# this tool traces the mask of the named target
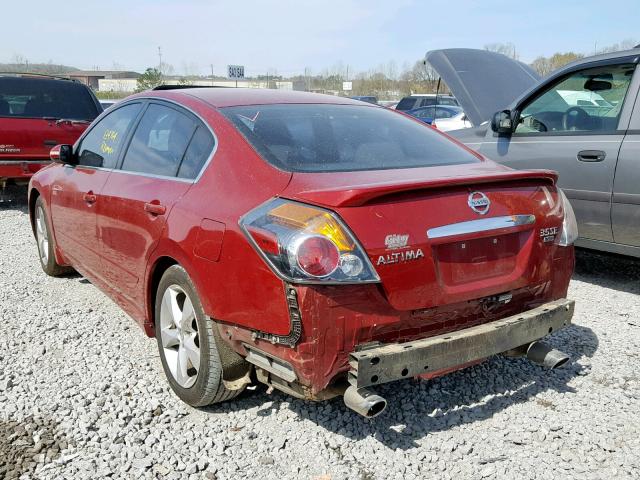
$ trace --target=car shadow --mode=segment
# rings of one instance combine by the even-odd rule
[[[27,206],[28,201],[27,194],[27,186],[7,185],[3,190],[0,186],[0,211],[15,210],[21,211],[24,213],[28,213]]]
[[[572,360],[562,368],[552,371],[546,370],[524,359],[494,357],[485,362],[436,379],[402,381],[382,385],[374,390],[388,401],[388,409],[375,419],[365,419],[346,407],[340,397],[324,403],[317,403],[300,400],[278,392],[267,395],[262,385],[256,391],[244,394],[238,401],[214,405],[199,409],[204,413],[223,413],[256,408],[258,416],[269,417],[285,407],[296,413],[300,419],[308,420],[327,430],[354,440],[373,437],[389,448],[410,449],[419,446],[418,441],[429,434],[484,420],[514,405],[530,401],[543,392],[554,391],[570,395],[576,391],[568,383],[577,376],[589,374],[589,367],[576,363],[579,359],[593,356],[598,348],[598,338],[590,328],[573,325],[548,338],[548,343],[570,355]],[[556,408],[552,401],[538,399],[539,408]]]
[[[640,294],[640,259],[632,257],[584,249],[576,248],[576,266],[573,279],[593,284],[599,286],[629,293]]]

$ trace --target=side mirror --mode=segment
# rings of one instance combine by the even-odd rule
[[[50,150],[50,158],[53,162],[65,165],[76,165],[75,159],[73,153],[73,148],[71,145],[63,144],[61,145],[57,145]]]
[[[510,135],[513,131],[513,123],[511,115],[511,111],[507,110],[503,110],[495,113],[492,119],[491,123],[491,127],[493,131],[503,135]]]

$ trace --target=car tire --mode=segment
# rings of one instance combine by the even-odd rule
[[[56,262],[54,241],[50,231],[47,210],[43,199],[40,195],[35,202],[34,215],[34,232],[38,250],[38,254],[41,266],[44,272],[50,276],[56,277],[68,274],[74,270],[69,267],[60,265]]]
[[[165,271],[159,283],[155,303],[155,331],[163,369],[172,389],[180,399],[191,406],[198,407],[229,400],[237,396],[244,390],[244,386],[236,390],[227,389],[224,384],[222,363],[214,331],[215,325],[205,314],[195,288],[186,271],[180,265],[173,265]]]

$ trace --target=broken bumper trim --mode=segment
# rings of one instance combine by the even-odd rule
[[[361,388],[448,369],[483,359],[528,344],[569,325],[574,311],[574,300],[560,299],[519,314],[495,321],[453,332],[411,342],[381,345],[350,353],[350,363],[349,382],[357,388]]]

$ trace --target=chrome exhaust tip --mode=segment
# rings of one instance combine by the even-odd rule
[[[372,418],[380,414],[385,410],[387,403],[385,399],[378,395],[364,388],[359,389],[353,386],[350,386],[345,390],[343,398],[345,405],[357,413],[367,418]]]
[[[537,341],[532,343],[527,347],[526,357],[533,362],[546,368],[551,369],[555,369],[561,367],[568,362],[569,356],[562,352],[554,349],[544,342]]]

